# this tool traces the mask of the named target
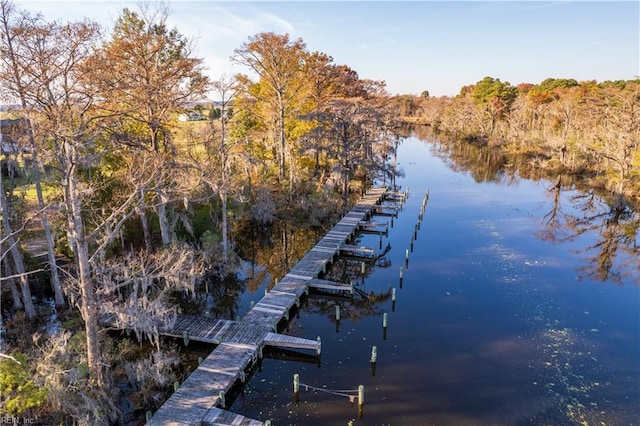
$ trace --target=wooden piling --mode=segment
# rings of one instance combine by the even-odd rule
[[[224,391],[220,391],[219,394],[219,406],[224,409],[225,407],[226,409],[225,393]]]
[[[340,321],[340,306],[336,304],[335,307],[335,315],[336,321]]]
[[[299,374],[297,373],[295,373],[293,377],[293,382],[294,398],[296,405],[299,403]]]
[[[318,356],[322,355],[321,354],[321,339],[319,335],[317,338],[317,344],[316,351]]]
[[[189,337],[187,331],[184,331],[183,333],[183,337],[184,345],[187,346],[189,345]]]
[[[377,348],[376,346],[372,346],[370,362],[371,364],[375,364],[377,360]]]
[[[297,373],[296,372],[293,376],[293,387],[294,393],[299,393],[299,374]]]

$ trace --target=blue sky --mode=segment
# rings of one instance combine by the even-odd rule
[[[457,94],[462,86],[475,83],[488,75],[516,85],[522,82],[538,83],[548,77],[598,81],[636,78],[640,73],[640,2],[546,1],[469,1],[407,1],[293,1],[275,2],[265,1],[243,2],[235,1],[173,0],[167,2],[171,12],[169,22],[185,35],[196,40],[197,56],[204,58],[212,78],[248,71],[230,63],[229,56],[250,36],[267,30],[305,40],[309,51],[320,51],[332,56],[336,63],[350,66],[363,78],[386,81],[388,92],[420,94],[424,89],[436,96]],[[43,14],[46,19],[64,21],[90,18],[110,29],[123,6],[136,10],[138,1],[43,1],[13,0],[18,7]]]

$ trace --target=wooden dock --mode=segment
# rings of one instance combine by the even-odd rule
[[[178,315],[172,327],[161,330],[161,334],[217,344],[216,348],[209,355],[180,386],[176,392],[160,407],[147,424],[152,425],[260,425],[265,423],[225,411],[225,395],[238,380],[244,382],[246,375],[262,355],[264,346],[315,350],[320,356],[321,346],[320,338],[313,340],[277,334],[278,325],[281,321],[289,319],[291,308],[299,306],[301,297],[309,293],[309,288],[353,293],[353,286],[319,279],[319,275],[339,256],[341,249],[349,247],[347,242],[351,240],[376,209],[386,192],[386,188],[374,188],[365,194],[357,204],[257,303],[247,313],[240,321],[220,320],[188,315]],[[113,326],[115,318],[107,318],[102,321]]]

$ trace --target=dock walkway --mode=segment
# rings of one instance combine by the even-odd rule
[[[277,334],[277,325],[281,320],[288,319],[291,308],[299,305],[301,297],[309,292],[310,287],[353,291],[349,285],[320,280],[319,276],[339,255],[341,250],[367,220],[386,193],[386,188],[374,188],[365,194],[357,204],[257,303],[247,313],[240,321],[218,320],[195,316],[179,315],[173,327],[162,331],[162,334],[218,344],[215,348],[148,421],[148,425],[263,425],[262,421],[252,420],[225,410],[225,395],[238,380],[244,382],[246,375],[261,356],[264,346],[313,349],[320,355],[320,338],[312,340]]]

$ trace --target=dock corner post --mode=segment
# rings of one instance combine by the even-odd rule
[[[180,385],[178,381],[174,381],[174,392],[178,391]]]
[[[358,414],[360,419],[364,418],[363,417],[364,396],[364,385],[359,385],[358,388]]]
[[[183,334],[184,345],[187,346],[189,345],[189,337],[187,331],[184,331]]]
[[[294,397],[296,405],[296,407],[299,403],[299,374],[295,373],[293,377],[293,383]]]
[[[225,393],[224,391],[220,391],[219,394],[219,404],[221,408],[225,409],[226,407],[225,397]]]
[[[265,426],[271,426],[271,420],[267,420],[262,424]]]
[[[321,353],[321,338],[319,335],[317,338],[317,343],[316,348],[317,356],[320,357]]]
[[[152,412],[150,411],[146,411],[145,415],[145,419],[147,423],[151,421],[152,417]]]

